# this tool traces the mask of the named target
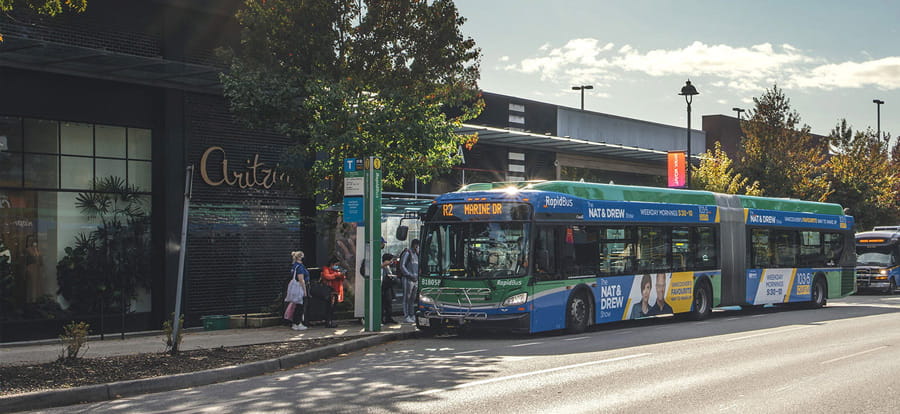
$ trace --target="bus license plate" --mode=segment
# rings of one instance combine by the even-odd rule
[[[428,327],[429,325],[429,318],[417,317],[419,326]]]

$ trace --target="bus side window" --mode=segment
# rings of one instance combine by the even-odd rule
[[[691,252],[696,249],[691,240],[689,227],[675,227],[671,229],[672,235],[672,271],[682,271],[694,268]]]
[[[694,236],[694,246],[695,258],[693,264],[697,269],[712,269],[718,267],[718,254],[717,256],[718,247],[716,234],[714,227],[697,227],[693,228]]]
[[[795,231],[775,230],[773,232],[775,240],[775,248],[776,266],[781,267],[790,268],[797,267],[798,263],[797,257],[798,253],[797,248],[799,245],[797,238],[799,234]]]
[[[821,239],[821,233],[817,231],[800,231],[800,265],[802,266],[817,267],[824,266],[826,262]]]
[[[751,263],[754,268],[761,268],[770,267],[774,258],[774,253],[770,245],[769,229],[751,229],[750,235],[751,239],[750,247]]]
[[[844,244],[843,234],[838,233],[825,233],[823,236],[823,242],[825,250],[825,258],[827,266],[836,266],[841,263]]]

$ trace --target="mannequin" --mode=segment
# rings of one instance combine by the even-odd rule
[[[26,292],[27,302],[34,302],[44,294],[44,289],[41,271],[42,261],[42,256],[35,236],[31,235],[26,238],[25,261],[26,266],[25,270],[27,287]]]

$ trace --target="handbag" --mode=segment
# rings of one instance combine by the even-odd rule
[[[296,306],[298,306],[296,304],[291,302],[287,306],[283,316],[285,320],[293,320],[293,315],[295,311]]]
[[[287,288],[287,293],[285,297],[284,301],[296,304],[302,304],[305,293],[303,288],[300,284],[295,278],[291,278]]]

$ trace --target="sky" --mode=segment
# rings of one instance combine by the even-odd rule
[[[844,118],[854,130],[877,129],[877,98],[885,102],[880,108],[881,132],[900,136],[900,0],[760,0],[748,1],[704,0],[455,0],[461,15],[467,19],[461,29],[464,35],[473,38],[482,52],[480,89],[487,91],[575,108],[580,107],[580,92],[570,88],[577,85],[594,85],[594,90],[585,90],[585,110],[677,126],[687,126],[686,102],[678,94],[688,78],[699,92],[692,102],[692,129],[699,129],[702,115],[735,115],[734,107],[752,110],[756,99],[777,84],[812,133],[826,135]]]

